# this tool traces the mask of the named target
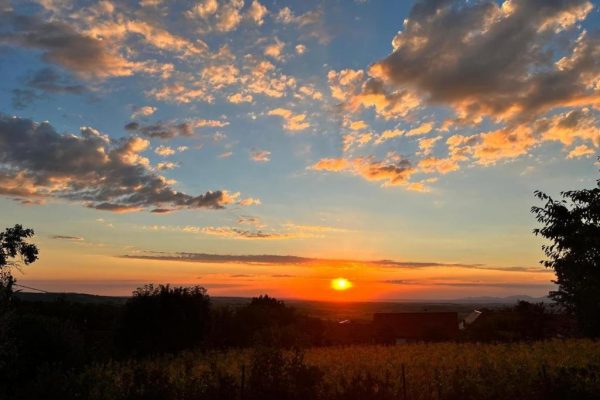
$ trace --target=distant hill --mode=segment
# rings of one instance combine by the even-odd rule
[[[473,297],[443,300],[402,300],[382,302],[334,302],[285,299],[286,304],[295,307],[300,313],[324,319],[335,320],[349,319],[354,320],[371,320],[374,313],[391,312],[429,312],[452,311],[456,312],[463,316],[478,308],[499,308],[514,304],[520,300],[534,303],[551,301],[545,297],[533,297],[525,295],[504,297]],[[125,296],[105,296],[75,293],[48,293],[16,292],[17,298],[26,301],[53,301],[61,299],[67,301],[99,304],[103,303],[122,304],[129,298]],[[237,297],[210,297],[214,307],[240,307],[250,302],[251,298]]]
[[[533,303],[540,303],[538,302],[549,303],[553,301],[547,297],[534,297],[526,295],[512,295],[514,296],[500,297],[492,297],[488,296],[476,297],[470,297],[452,300],[450,301],[457,303],[484,304],[511,304],[516,303],[519,301],[525,301]]]
[[[121,296],[106,296],[77,293],[56,293],[26,292],[20,291],[15,293],[15,297],[24,301],[51,301],[62,300],[74,302],[99,304],[106,303],[116,303],[120,304],[124,303],[129,297]]]

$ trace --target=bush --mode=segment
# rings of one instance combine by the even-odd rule
[[[131,298],[125,304],[117,334],[117,345],[123,355],[141,355],[145,356],[163,353],[171,353],[200,346],[207,332],[210,312],[210,300],[205,289],[199,286],[189,287],[171,287],[167,285],[147,285],[136,290]]]

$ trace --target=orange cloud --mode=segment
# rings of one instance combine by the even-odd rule
[[[387,160],[378,161],[368,157],[358,157],[353,159],[337,158],[322,159],[308,168],[313,170],[333,172],[347,172],[369,181],[383,181],[383,186],[389,186],[408,185],[410,177],[415,171],[415,169],[408,160],[394,157]]]
[[[310,123],[306,121],[306,114],[294,114],[291,110],[283,108],[277,108],[269,111],[266,115],[274,116],[278,116],[282,118],[284,122],[284,129],[292,131],[298,131],[306,129],[310,127]]]
[[[138,137],[131,137],[121,140],[114,140],[91,127],[82,127],[79,135],[60,134],[48,123],[36,123],[30,119],[0,116],[0,194],[22,197],[26,201],[29,197],[60,199],[82,203],[91,208],[116,212],[128,212],[149,209],[192,209],[205,208],[220,209],[238,199],[239,193],[231,194],[226,191],[211,191],[194,196],[173,189],[173,181],[158,174],[151,166],[148,159],[141,154],[149,148],[149,140]]]

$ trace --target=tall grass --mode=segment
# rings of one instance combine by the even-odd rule
[[[223,399],[266,400],[335,399],[360,400],[523,399],[600,399],[600,342],[570,339],[528,343],[490,344],[446,343],[314,348],[301,352],[283,352],[271,349],[238,350],[219,353],[183,353],[178,355],[123,362],[112,362],[91,366],[82,371],[73,371],[69,376],[55,377],[50,369],[46,378],[59,398],[77,398],[94,400],[145,399]],[[43,381],[29,388],[32,392],[48,390]]]

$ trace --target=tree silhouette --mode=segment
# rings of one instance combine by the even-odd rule
[[[26,229],[18,224],[11,228],[6,228],[4,232],[0,232],[0,388],[4,387],[6,381],[10,380],[12,369],[17,356],[17,344],[13,332],[14,314],[11,303],[12,295],[12,290],[15,280],[11,272],[12,267],[18,268],[23,264],[27,265],[37,260],[38,256],[38,250],[35,244],[29,243],[26,239],[31,238],[34,234],[33,229]],[[2,397],[2,390],[0,390],[0,397]]]
[[[34,231],[31,229],[23,228],[22,225],[17,224],[11,228],[6,228],[4,232],[0,232],[0,290],[3,296],[10,294],[15,281],[10,271],[11,267],[18,267],[23,264],[30,264],[38,259],[38,249],[36,245],[25,241],[34,235]]]
[[[125,304],[117,336],[117,344],[124,354],[145,356],[153,354],[174,352],[195,347],[201,344],[209,326],[210,308],[210,300],[205,288],[199,286],[187,287],[172,287],[168,285],[161,285],[155,286],[151,284],[139,288],[133,292],[133,296]]]
[[[555,282],[559,289],[550,293],[551,298],[564,306],[577,317],[580,327],[587,336],[600,337],[600,179],[596,188],[561,192],[562,200],[555,200],[548,195],[539,191],[535,191],[535,196],[546,203],[541,207],[532,207],[532,212],[541,224],[541,228],[534,229],[535,234],[547,239],[552,243],[541,246],[548,259],[541,262],[545,267],[553,269],[556,273]]]

